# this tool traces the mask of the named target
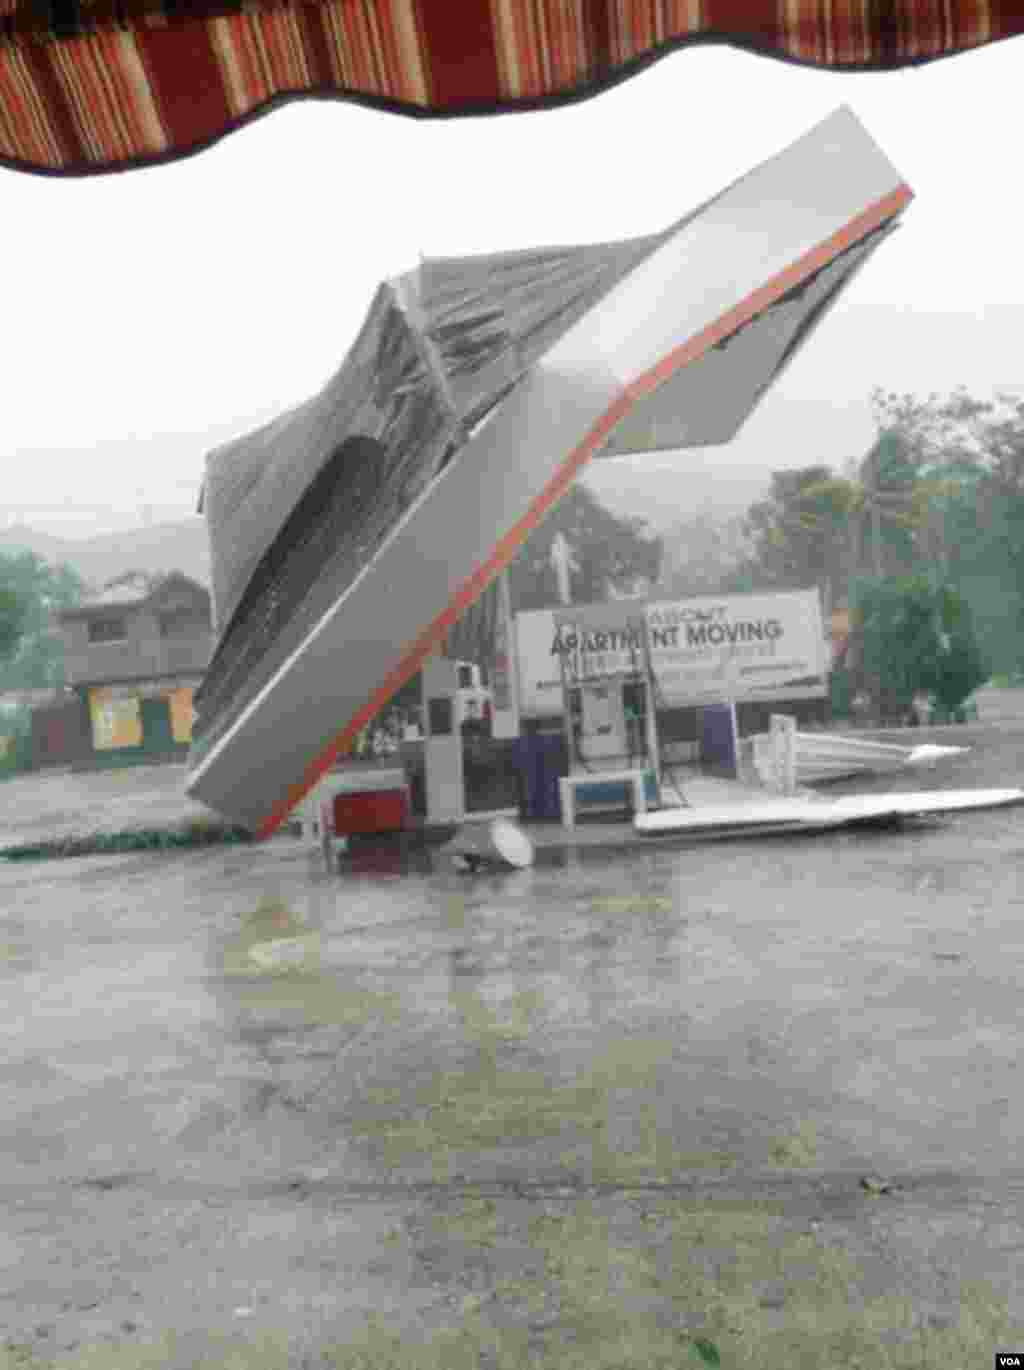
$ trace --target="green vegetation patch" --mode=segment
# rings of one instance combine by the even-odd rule
[[[817,1158],[817,1132],[813,1123],[807,1122],[800,1124],[793,1136],[779,1138],[773,1142],[770,1148],[771,1159],[776,1165],[788,1168],[813,1167]]]
[[[182,1356],[175,1333],[169,1333],[161,1337],[141,1341],[127,1338],[122,1344],[98,1343],[81,1347],[52,1359],[37,1359],[29,1346],[8,1342],[0,1346],[0,1370],[43,1370],[44,1366],[60,1370],[167,1370],[168,1366],[181,1363]],[[189,1363],[193,1370],[289,1370],[289,1340],[281,1334],[268,1333],[248,1340],[211,1335],[209,1351],[189,1351]]]
[[[238,994],[239,1005],[265,1016],[288,1016],[314,1027],[364,1027],[376,1022],[382,1026],[397,1021],[401,1014],[401,996],[346,987],[329,974],[313,975],[299,971],[269,975],[261,983],[245,986]]]
[[[855,1257],[832,1238],[787,1222],[784,1203],[688,1199],[662,1194],[618,1202],[610,1217],[591,1200],[536,1203],[468,1197],[428,1219],[426,1241],[456,1243],[492,1271],[495,1252],[523,1251],[516,1273],[492,1278],[453,1309],[449,1326],[428,1338],[408,1337],[376,1316],[347,1344],[324,1348],[314,1362],[333,1370],[580,1370],[679,1370],[679,1366],[720,1366],[738,1370],[941,1370],[987,1364],[994,1348],[1022,1345],[1024,1328],[1013,1323],[1005,1303],[984,1282],[965,1283],[951,1300],[949,1326],[933,1327],[900,1295],[873,1296],[866,1293],[867,1280]],[[225,1337],[189,1362],[203,1370],[283,1370],[297,1363],[284,1336],[265,1336],[246,1343]],[[58,1370],[153,1370],[174,1363],[174,1337],[155,1342],[86,1347],[58,1359]],[[0,1370],[43,1370],[29,1347],[8,1342],[0,1352]]]
[[[177,827],[162,829],[132,829],[11,846],[0,850],[0,856],[12,861],[58,859],[103,854],[113,854],[151,850],[166,850],[220,845],[245,844],[254,842],[253,834],[246,829],[199,817]]]
[[[628,1235],[585,1202],[557,1216],[549,1212],[520,1220],[495,1200],[467,1200],[455,1213],[433,1219],[434,1233],[488,1250],[527,1240],[537,1259],[531,1273],[497,1281],[487,1294],[464,1299],[457,1324],[424,1343],[411,1343],[371,1318],[362,1338],[329,1354],[337,1370],[438,1370],[487,1364],[502,1370],[673,1370],[682,1365],[728,1366],[738,1370],[876,1370],[940,1370],[983,1363],[993,1347],[1019,1345],[1024,1329],[1012,1325],[1005,1304],[980,1282],[961,1287],[956,1325],[938,1329],[923,1324],[907,1298],[864,1296],[863,1273],[853,1258],[810,1233],[785,1229],[781,1204],[697,1203],[663,1196],[633,1223],[641,1232]]]
[[[592,913],[614,915],[622,914],[633,915],[672,913],[676,910],[672,897],[665,896],[634,894],[627,894],[619,896],[603,895],[589,900]]]
[[[338,977],[322,969],[320,932],[309,928],[304,919],[280,899],[267,898],[242,916],[239,932],[224,946],[222,964],[225,978],[239,981],[238,1004],[263,1013],[288,1014],[309,1025],[363,1026],[375,1020],[394,1023],[402,1016],[401,995],[343,986]]]
[[[316,933],[310,931],[304,919],[280,899],[264,897],[255,908],[242,914],[238,931],[224,949],[223,966],[225,975],[250,977],[261,974],[306,977],[319,971],[319,939]],[[279,949],[278,956],[264,954],[271,949]],[[290,947],[294,954],[287,954]]]

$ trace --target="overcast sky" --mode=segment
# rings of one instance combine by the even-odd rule
[[[821,460],[837,465],[865,450],[873,435],[868,399],[873,384],[925,393],[965,384],[980,394],[1023,381],[1024,268],[1020,252],[1022,198],[1017,153],[1021,47],[1010,41],[915,70],[883,75],[844,75],[806,70],[722,48],[679,52],[610,92],[564,110],[473,120],[420,122],[337,103],[292,105],[176,165],[87,180],[60,181],[0,170],[4,265],[0,434],[6,518],[76,538],[149,518],[174,518],[193,511],[206,450],[315,392],[341,362],[380,279],[415,265],[418,257],[614,239],[658,230],[800,135],[843,102],[850,105],[917,194],[898,232],[880,249],[738,437],[727,447],[605,464],[592,476],[595,490],[632,494],[633,510],[663,523],[677,506],[749,484],[751,472]]]

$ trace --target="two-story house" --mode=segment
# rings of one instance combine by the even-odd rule
[[[109,583],[100,594],[75,608],[61,611],[58,618],[65,643],[66,681],[81,701],[82,716],[95,757],[115,761],[182,754],[191,740],[193,693],[199,686],[213,649],[210,594],[204,586],[176,571],[156,577],[132,571]]]

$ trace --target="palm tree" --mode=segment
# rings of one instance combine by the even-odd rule
[[[823,501],[825,510],[802,512],[798,520],[803,528],[820,528],[826,516],[836,532],[845,531],[846,554],[844,571],[848,604],[858,575],[868,572],[877,587],[887,574],[885,528],[905,530],[912,541],[903,571],[909,571],[921,559],[927,560],[929,580],[937,590],[948,574],[950,546],[946,537],[946,520],[951,500],[963,489],[964,473],[949,467],[923,468],[897,488],[884,486],[885,456],[893,456],[891,445],[886,453],[887,434],[883,433],[859,464],[850,464],[845,475],[809,484],[800,492],[809,500]],[[836,597],[831,579],[827,577],[822,589],[826,620],[830,615]],[[876,701],[881,701],[885,682],[876,678],[870,687]],[[851,661],[859,657],[859,648],[854,644]]]
[[[884,473],[881,459],[887,434],[883,433],[859,464],[851,463],[846,474],[805,486],[802,492],[808,499],[823,498],[828,500],[830,520],[845,526],[847,549],[845,573],[849,581],[866,569],[879,581],[886,575],[885,540],[883,536],[885,526],[918,535],[928,560],[943,568],[948,562],[949,549],[944,538],[944,523],[950,500],[962,491],[965,477],[959,468],[924,468],[900,488],[885,487],[882,482]],[[800,515],[803,527],[820,526],[820,517],[812,513]]]

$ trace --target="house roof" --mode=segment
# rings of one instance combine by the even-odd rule
[[[107,583],[100,592],[77,606],[60,612],[57,619],[62,622],[95,614],[106,610],[136,608],[155,600],[174,584],[188,587],[208,599],[209,592],[198,582],[178,571],[154,574],[134,571],[126,573]]]
[[[149,597],[161,578],[140,572],[118,578],[109,584],[96,596],[81,607],[101,607],[126,605],[140,603]]]

